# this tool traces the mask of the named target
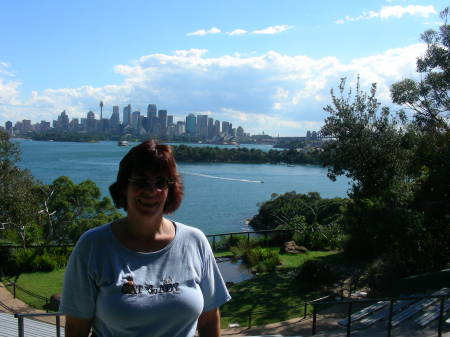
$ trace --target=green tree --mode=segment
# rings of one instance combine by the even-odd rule
[[[448,129],[448,123],[450,107],[450,100],[449,96],[450,86],[450,27],[447,23],[447,19],[449,14],[449,6],[441,12],[441,17],[445,23],[440,26],[439,31],[431,30],[426,31],[421,35],[421,40],[426,43],[427,47],[425,54],[417,59],[417,72],[421,74],[422,79],[419,81],[408,79],[393,84],[391,88],[391,94],[393,102],[411,109],[414,113],[414,120],[417,125],[426,129]]]
[[[55,180],[49,185],[44,186],[41,190],[41,200],[45,200],[41,206],[41,219],[46,237],[60,243],[75,242],[82,233],[88,229],[114,220],[120,217],[120,213],[114,208],[110,199],[106,197],[100,199],[101,194],[99,189],[94,182],[87,180],[77,184],[73,183],[68,177],[62,176]]]
[[[352,195],[357,196],[371,195],[383,193],[399,180],[405,173],[404,163],[407,159],[408,153],[404,147],[409,144],[404,142],[404,132],[401,128],[403,121],[402,117],[393,115],[388,107],[382,107],[376,96],[376,86],[375,82],[368,93],[361,90],[358,77],[356,85],[356,90],[354,96],[351,89],[345,92],[346,78],[342,79],[339,86],[339,94],[337,95],[331,90],[332,103],[323,109],[329,113],[321,130],[322,135],[334,138],[325,144],[322,156],[323,165],[328,167],[328,177],[334,181],[338,175],[345,175],[353,181]]]
[[[448,23],[449,7],[440,12],[443,23],[437,31],[433,30],[425,31],[420,38],[427,44],[425,54],[417,59],[417,70],[421,75],[421,80],[406,79],[392,85],[391,92],[393,101],[413,111],[414,134],[416,145],[409,167],[411,174],[414,178],[413,195],[410,207],[420,215],[423,226],[422,237],[416,241],[420,249],[423,262],[429,270],[435,270],[450,265],[450,249],[442,238],[450,236],[450,130],[449,126],[450,108],[450,27]]]
[[[446,22],[448,8],[442,14],[445,21],[439,32],[427,31],[421,37],[427,44],[427,50],[417,63],[417,69],[422,75],[422,81],[405,80],[393,85],[391,93],[394,102],[412,110],[413,114],[411,124],[402,110],[394,117],[386,107],[381,108],[376,98],[376,85],[373,85],[369,94],[363,93],[357,84],[355,96],[344,94],[345,81],[341,82],[339,96],[332,94],[332,104],[325,108],[330,114],[322,131],[323,135],[335,137],[326,145],[323,157],[325,164],[330,166],[329,177],[335,179],[337,175],[345,174],[355,181],[343,221],[350,236],[345,250],[356,255],[379,259],[383,263],[376,269],[392,275],[385,275],[389,282],[396,278],[422,272],[438,270],[450,266],[450,250],[444,238],[450,236],[450,135],[448,126],[450,66],[449,47],[449,27]]]
[[[12,241],[19,241],[24,247],[28,244],[36,242],[39,238],[39,228],[37,224],[38,216],[38,202],[35,188],[40,184],[31,176],[27,170],[23,170],[15,165],[20,158],[20,151],[17,145],[11,142],[7,133],[0,131],[0,224],[5,236]]]

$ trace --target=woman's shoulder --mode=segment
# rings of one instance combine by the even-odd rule
[[[94,244],[98,244],[99,242],[105,240],[103,239],[109,240],[108,238],[110,231],[110,227],[111,223],[107,223],[102,225],[88,229],[87,231],[82,234],[78,240],[77,245],[78,246],[82,245],[83,246]]]
[[[177,222],[175,222],[177,229],[178,234],[184,239],[188,239],[196,241],[203,243],[207,242],[207,239],[205,235],[200,229]]]

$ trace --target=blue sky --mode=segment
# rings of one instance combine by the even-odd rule
[[[176,120],[181,120],[189,113],[210,114],[214,119],[228,120],[250,132],[286,136],[302,136],[309,130],[318,130],[326,116],[322,109],[330,100],[329,90],[338,85],[340,77],[347,77],[352,83],[359,73],[363,87],[367,89],[372,82],[378,82],[380,99],[389,105],[389,85],[406,77],[416,77],[415,62],[425,49],[419,38],[424,30],[437,28],[440,22],[439,13],[447,4],[443,1],[407,0],[360,1],[310,0],[142,1],[65,1],[32,0],[28,1],[2,1],[0,15],[0,125],[9,120],[31,119],[33,123],[44,120],[52,121],[64,109],[72,117],[84,117],[89,110],[99,113],[98,102],[103,99],[105,113],[108,118],[114,105],[132,105],[133,110],[146,111],[147,104],[152,103],[174,115]]]

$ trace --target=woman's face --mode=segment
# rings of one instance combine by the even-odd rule
[[[127,213],[132,216],[162,216],[167,198],[171,182],[169,178],[165,175],[148,172],[144,174],[132,174],[129,180],[126,192]]]

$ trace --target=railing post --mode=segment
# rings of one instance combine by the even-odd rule
[[[18,316],[18,337],[24,337],[24,318],[22,316]]]
[[[47,314],[49,311],[49,307],[48,298],[45,298],[46,305],[45,303],[46,310]]]
[[[315,335],[316,333],[316,313],[317,315],[316,310],[316,305],[314,302],[313,307],[313,320],[312,331],[312,335]]]
[[[56,315],[56,335],[57,337],[61,337],[60,326],[60,316],[58,315]]]
[[[307,303],[305,300],[304,307],[304,318],[308,317],[307,316]]]
[[[349,301],[348,306],[348,314],[347,331],[347,337],[349,337],[351,332],[351,322],[352,308],[353,302],[351,301]]]
[[[247,247],[251,246],[250,245],[250,234],[251,233],[247,232]]]
[[[13,297],[15,300],[16,296],[16,285],[14,281],[13,283]]]
[[[251,310],[249,310],[248,313],[248,327],[250,328],[252,323],[251,320],[252,316],[251,318]]]
[[[439,320],[438,325],[438,337],[441,337],[442,335],[442,329],[444,318],[444,314],[443,316],[444,311],[444,307],[445,297],[443,296],[441,297],[440,306]]]
[[[388,332],[387,336],[390,337],[391,337],[392,320],[393,314],[393,302],[394,302],[391,298],[390,303],[389,310],[388,327]]]
[[[214,238],[216,238],[214,234],[213,239],[213,250],[214,254],[216,250],[216,239]]]

